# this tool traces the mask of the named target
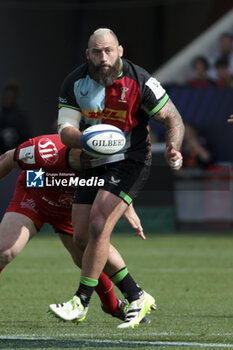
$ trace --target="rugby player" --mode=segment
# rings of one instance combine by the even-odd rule
[[[148,177],[151,163],[151,147],[148,123],[150,117],[164,124],[166,129],[167,145],[165,156],[169,166],[174,170],[179,170],[182,165],[182,156],[179,151],[183,140],[184,126],[180,115],[160,83],[142,68],[123,58],[123,48],[119,43],[117,37],[110,29],[100,28],[90,36],[86,52],[87,62],[77,68],[66,77],[61,88],[59,100],[58,131],[64,144],[73,148],[80,148],[80,136],[82,131],[91,125],[102,123],[111,124],[118,127],[126,134],[126,146],[123,152],[105,158],[92,158],[85,153],[81,153],[81,179],[87,179],[93,176],[103,177],[106,181],[102,188],[90,188],[85,190],[78,186],[74,201],[72,219],[74,230],[74,240],[84,252],[82,263],[82,270],[79,287],[72,299],[65,303],[50,305],[50,310],[57,316],[64,320],[75,320],[79,322],[85,319],[92,294],[98,282],[99,276],[110,256],[110,238],[112,230],[126,208],[139,193]],[[108,264],[107,274],[128,300],[126,321],[117,327],[121,328],[133,327],[139,324],[141,320],[155,305],[155,299],[141,288],[130,275],[122,258],[118,257],[113,265]]]
[[[30,239],[40,230],[44,223],[49,223],[60,238],[64,246],[70,253],[76,265],[81,266],[81,261],[82,251],[79,256],[78,247],[73,244],[72,240],[73,232],[71,220],[71,211],[74,193],[74,188],[69,186],[29,187],[26,186],[26,170],[36,170],[40,177],[42,169],[46,178],[51,182],[51,177],[58,179],[68,179],[72,176],[75,178],[79,176],[80,160],[80,149],[70,149],[63,145],[58,134],[44,135],[33,138],[23,143],[16,148],[9,151],[0,156],[0,179],[2,179],[10,173],[14,168],[23,169],[17,180],[14,195],[8,207],[0,225],[0,273],[22,250]],[[101,300],[103,310],[121,319],[125,318],[124,309],[125,303],[116,298],[112,284],[108,277],[102,271],[96,291]],[[137,231],[137,235],[145,239],[140,221],[132,206],[124,213],[124,217]],[[148,323],[148,318],[144,320]]]

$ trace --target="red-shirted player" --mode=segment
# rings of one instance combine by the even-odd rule
[[[81,262],[77,253],[77,247],[72,241],[72,237],[73,233],[71,219],[71,212],[74,192],[74,188],[66,185],[71,177],[75,180],[79,174],[79,164],[80,149],[69,149],[61,143],[59,135],[55,134],[51,135],[44,135],[33,138],[23,143],[18,147],[7,152],[0,156],[0,180],[8,175],[14,167],[23,169],[17,180],[14,196],[10,203],[2,220],[0,227],[0,273],[6,265],[10,263],[22,250],[30,239],[40,230],[44,223],[50,224],[59,236],[63,244],[71,255],[76,265],[81,266]],[[104,310],[119,318],[123,318],[122,307],[122,302],[116,298],[113,288],[112,283],[104,273],[102,273],[96,290],[101,300]],[[132,206],[124,214],[125,219],[137,230],[137,235],[144,239],[143,231],[139,219]],[[63,180],[63,186],[57,184]]]

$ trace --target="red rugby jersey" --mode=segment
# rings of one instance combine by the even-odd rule
[[[60,181],[68,180],[64,182],[68,184],[70,177],[75,178],[79,176],[79,173],[72,169],[69,165],[68,157],[70,148],[63,145],[58,134],[52,134],[50,135],[43,135],[28,140],[16,148],[14,156],[14,160],[18,162],[23,171],[18,178],[16,186],[22,186],[28,191],[36,202],[41,211],[47,214],[52,211],[55,214],[61,214],[70,213],[74,194],[74,187],[68,185],[62,186]],[[43,187],[27,187],[27,171],[36,170],[36,171],[40,170],[44,172]],[[35,177],[33,172],[31,175]]]

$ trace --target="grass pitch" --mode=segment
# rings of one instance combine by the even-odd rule
[[[147,240],[143,241],[132,235],[113,235],[112,242],[119,250],[124,258],[131,274],[142,287],[156,298],[158,310],[151,314],[151,323],[134,329],[120,330],[116,328],[120,321],[105,314],[101,311],[97,295],[93,296],[86,320],[78,326],[72,323],[59,323],[57,319],[50,317],[46,312],[50,303],[66,301],[72,297],[78,286],[80,272],[74,265],[69,255],[55,235],[38,234],[15,260],[5,269],[0,277],[0,349],[55,349],[104,348],[151,349],[156,347],[178,349],[196,349],[202,347],[206,349],[219,348],[233,348],[233,235],[177,235],[147,235]]]

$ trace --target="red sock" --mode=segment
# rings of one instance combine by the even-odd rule
[[[112,282],[111,281],[107,276],[107,275],[102,272],[100,276],[98,281],[98,285],[96,286],[95,290],[99,296],[102,303],[104,307],[108,312],[113,313],[117,313],[119,312],[118,305],[118,301],[115,294]]]
[[[5,267],[0,267],[0,275],[1,273],[4,268]]]

